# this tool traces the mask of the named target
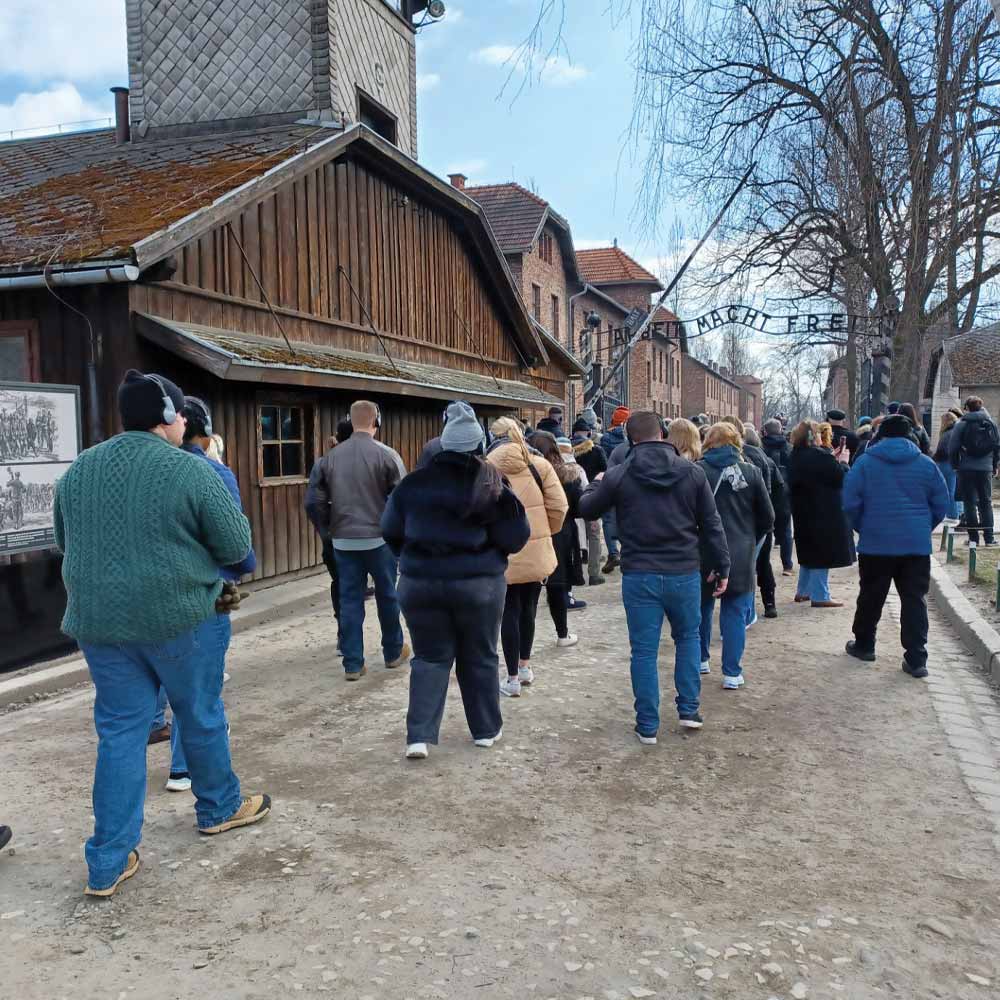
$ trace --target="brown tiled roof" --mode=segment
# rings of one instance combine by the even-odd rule
[[[120,259],[135,243],[205,206],[224,194],[256,178],[297,153],[339,134],[335,131],[313,125],[295,125],[205,136],[143,140],[116,146],[112,129],[0,143],[0,266]]]
[[[532,384],[434,365],[430,365],[310,343],[292,342],[293,351],[281,340],[136,313],[136,329],[146,338],[225,379],[257,380],[262,370],[269,372],[273,381],[297,383],[312,385],[323,384],[323,375],[333,385],[369,386],[376,391],[398,392],[400,385],[407,385],[413,395],[442,399],[465,398],[474,403],[546,405],[556,404],[560,401]],[[200,351],[191,354],[186,345],[198,346]]]
[[[503,253],[525,252],[530,250],[536,235],[549,209],[548,203],[528,190],[515,183],[466,187],[463,192],[481,205]]]
[[[934,352],[929,380],[928,396],[932,394],[941,352],[947,357],[952,374],[952,384],[959,387],[988,386],[1000,385],[1000,322],[945,339],[938,350]]]
[[[653,322],[671,323],[672,322],[679,322],[679,317],[670,310],[660,306],[656,311],[653,317]]]
[[[663,288],[658,279],[618,247],[603,248],[577,251],[577,259],[584,281],[593,285],[630,283],[634,282],[651,283],[660,288]]]

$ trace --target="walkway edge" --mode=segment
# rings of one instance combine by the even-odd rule
[[[1000,685],[1000,634],[986,622],[963,594],[946,569],[936,558],[932,555],[930,590],[939,607],[962,638],[994,684]]]
[[[317,574],[272,587],[254,591],[243,609],[233,615],[232,624],[234,635],[281,618],[290,617],[319,608],[329,609],[329,577],[324,569]],[[0,710],[9,706],[30,701],[88,682],[89,674],[84,658],[79,653],[15,672],[0,681]]]

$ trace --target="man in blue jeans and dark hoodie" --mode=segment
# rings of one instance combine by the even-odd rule
[[[64,555],[62,571],[68,597],[62,630],[79,642],[95,687],[94,720],[99,740],[93,792],[94,833],[85,846],[89,895],[108,896],[137,872],[146,786],[146,746],[161,684],[181,725],[200,833],[213,835],[260,821],[270,812],[270,798],[262,793],[244,796],[232,765],[221,691],[231,622],[217,605],[222,589],[219,567],[244,560],[252,547],[249,523],[216,473],[204,462],[180,450],[185,428],[182,392],[165,377],[128,371],[117,393],[123,432],[81,453],[57,483],[53,512],[55,542]]]
[[[846,644],[847,653],[862,661],[875,661],[876,631],[890,586],[894,583],[901,601],[901,641],[905,654],[901,669],[915,679],[928,676],[926,643],[928,631],[927,596],[930,581],[931,535],[934,527],[946,516],[951,497],[937,464],[910,439],[912,426],[904,415],[889,415],[881,424],[877,440],[870,444],[846,477],[843,488],[843,510],[858,535],[860,587],[853,627],[855,639]]]
[[[630,416],[626,431],[634,446],[629,461],[610,469],[598,482],[589,484],[579,504],[584,519],[595,519],[614,509],[621,546],[622,589],[631,646],[631,674],[635,703],[637,736],[642,744],[655,744],[659,727],[659,684],[657,661],[664,614],[668,618],[675,647],[675,673],[676,701],[681,727],[699,729],[704,723],[699,711],[700,689],[700,633],[701,593],[699,542],[703,543],[716,598],[726,591],[730,560],[725,533],[704,470],[681,457],[663,439],[661,421],[656,413],[645,411]]]

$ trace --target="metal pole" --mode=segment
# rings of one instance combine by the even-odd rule
[[[745,186],[756,166],[756,161],[750,165],[741,180],[694,249],[689,254],[654,306],[650,310],[631,337],[620,356],[613,365],[595,395],[595,401],[600,400],[606,387],[622,366],[632,349],[639,341],[655,315],[665,302],[684,274],[694,258],[716,229],[735,200]]]
[[[950,525],[946,524],[943,527],[939,551],[945,551],[947,547],[948,537],[950,533]]]
[[[977,554],[977,544],[970,541],[969,545],[968,562],[968,582],[975,582],[976,578]]]
[[[947,549],[946,562],[951,563],[955,561],[954,552],[954,533],[949,532],[947,539]]]
[[[995,606],[996,610],[1000,611],[1000,565],[998,565],[996,572],[996,583]]]

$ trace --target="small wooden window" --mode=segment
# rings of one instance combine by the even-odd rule
[[[0,322],[0,381],[25,382],[37,382],[41,380],[37,339],[37,324],[33,321],[17,321],[15,322]]]
[[[308,476],[309,468],[312,418],[311,407],[278,405],[259,405],[258,410],[258,467],[261,481],[302,480]]]
[[[358,121],[394,145],[398,145],[398,124],[396,116],[374,99],[359,89],[357,93],[357,111]]]
[[[535,319],[541,322],[541,287],[536,284],[532,284],[532,303],[533,315]]]
[[[552,316],[552,333],[558,341],[560,334],[560,298],[554,294],[551,298]]]
[[[550,234],[544,233],[540,236],[538,243],[538,250],[540,258],[547,263],[553,263],[553,239]]]

